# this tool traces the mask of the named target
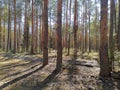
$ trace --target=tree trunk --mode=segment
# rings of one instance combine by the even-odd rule
[[[16,53],[16,0],[14,0],[14,48],[13,53]]]
[[[2,18],[1,13],[0,15],[0,50],[2,47],[2,22],[1,18]],[[0,14],[1,12],[2,13],[1,9],[1,5],[0,7]]]
[[[120,0],[119,2],[119,14],[118,27],[118,32],[117,37],[118,49],[120,52]]]
[[[74,11],[75,11],[74,14],[74,58],[78,57],[77,56],[77,36],[78,24],[78,20],[77,22],[78,18],[77,20],[77,13],[78,15],[77,10],[77,0],[75,0]]]
[[[85,24],[85,52],[87,52],[87,31],[88,33],[87,28],[87,4],[85,0],[85,22],[84,20]]]
[[[47,65],[48,63],[48,0],[44,0],[43,3],[44,10],[43,13],[43,40],[44,38],[43,43],[43,66]]]
[[[35,38],[36,36],[35,41],[35,51],[37,54],[38,50],[38,8],[36,11],[36,27]]]
[[[26,21],[27,17],[27,0],[25,0],[25,13],[24,17],[25,15],[24,24],[24,28],[23,41],[23,50],[26,51],[26,31],[27,30],[26,26],[27,28],[26,23],[27,19]]]
[[[8,31],[7,44],[7,51],[9,51],[10,47],[9,48],[10,44],[10,28],[11,24],[10,17],[11,16],[10,13],[10,0],[9,0],[8,11]]]
[[[82,55],[85,51],[85,28],[84,30],[85,24],[84,25],[85,21],[85,17],[84,19],[85,14],[84,13],[85,1],[82,2],[83,6],[83,10],[82,8],[83,13],[82,18],[83,16],[82,21],[82,46],[81,44],[82,48]]]
[[[10,44],[9,49],[12,50],[12,35],[11,28],[11,24],[10,27],[10,33],[9,31],[10,35],[9,37],[10,39],[9,46]],[[10,12],[11,10],[10,17],[10,23],[12,20],[12,7],[10,7]]]
[[[95,32],[96,30],[95,37],[95,41],[96,39],[95,43],[96,42],[95,46],[96,44],[95,49],[97,53],[98,47],[98,24],[97,26],[98,18],[98,9],[97,4],[97,0],[95,0],[96,7],[95,5],[96,9],[95,10],[96,15],[95,18]]]
[[[110,51],[109,56],[109,62],[110,66],[109,64],[110,70],[111,72],[112,70],[113,67],[112,66],[114,59],[114,46],[113,35],[114,23],[113,24],[114,20],[114,14],[113,16],[114,8],[115,7],[113,7],[115,3],[114,4],[114,0],[111,0],[110,3],[110,7],[111,5],[110,10],[110,26],[109,39],[109,53]]]
[[[61,33],[62,25],[62,0],[57,0],[57,30],[56,35],[57,39],[56,37],[57,41],[57,62],[56,67],[58,70],[61,69],[62,65],[62,37]]]
[[[69,24],[69,30],[71,27],[71,10],[72,0],[70,0],[70,5],[68,6],[70,6],[69,10],[70,8],[69,15],[70,13]],[[70,35],[71,35],[69,31],[68,40],[68,51],[67,55],[71,54],[70,53]]]
[[[20,53],[21,47],[20,49],[21,39],[21,24],[20,23],[22,22],[19,22],[19,26],[18,37],[18,41],[17,39],[18,43],[18,50]]]
[[[24,51],[28,51],[29,47],[29,20],[28,22],[29,19],[27,11],[28,3],[28,2],[29,1],[25,0],[25,13],[24,17],[25,15],[24,24],[24,29],[23,42],[23,49]]]
[[[100,39],[100,76],[107,77],[110,75],[109,65],[108,52],[108,36],[107,38],[108,28],[107,24],[108,18],[108,0],[101,0],[101,14],[100,29],[100,36],[101,34]]]
[[[32,34],[31,47],[31,54],[34,54],[34,2],[33,1],[35,0],[32,0]]]
[[[65,32],[66,30],[65,35],[65,46],[67,50],[68,46],[68,37],[67,39],[68,35],[68,0],[67,0],[66,4],[67,2],[66,9],[66,21]]]
[[[6,30],[5,26],[6,22],[5,21],[5,16],[4,19],[4,24],[3,35],[3,51],[5,51],[5,28]]]
[[[91,27],[90,20],[90,15],[91,17],[90,12],[89,10],[89,52],[91,52],[91,34],[90,25]]]

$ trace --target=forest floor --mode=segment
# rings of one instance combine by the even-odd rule
[[[97,58],[93,58],[90,60],[79,58],[75,60],[68,56],[63,56],[63,63],[62,70],[60,71],[56,71],[55,67],[56,65],[56,57],[54,53],[49,55],[49,63],[47,66],[43,67],[42,64],[42,55],[29,55],[21,53],[17,54],[5,53],[0,53],[0,90],[120,90],[120,80],[111,78],[100,78],[99,75],[100,68],[99,67],[99,63],[95,59]]]

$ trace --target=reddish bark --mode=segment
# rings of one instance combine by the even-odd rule
[[[56,68],[59,69],[61,68],[62,64],[62,37],[61,33],[62,21],[62,0],[56,0],[58,1],[57,6],[57,28],[56,35],[57,39],[56,37],[57,41],[57,61]]]

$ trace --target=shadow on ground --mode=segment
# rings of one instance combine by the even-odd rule
[[[42,66],[38,68],[33,71],[23,75],[16,78],[7,82],[1,86],[0,85],[0,90],[1,90],[10,85],[17,82],[18,81],[25,78],[38,71],[44,67],[45,66]]]
[[[47,87],[49,83],[51,83],[55,78],[56,80],[58,73],[59,75],[61,71],[56,69],[49,75],[48,74],[48,78],[47,76],[43,81],[39,82],[39,84],[31,89],[32,90],[42,90],[46,87]]]

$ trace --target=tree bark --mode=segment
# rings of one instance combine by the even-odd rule
[[[120,51],[120,0],[119,3],[119,17],[118,24],[118,28],[117,39],[118,47],[118,51]]]
[[[70,13],[69,24],[69,30],[71,27],[71,10],[72,0],[70,0],[70,5],[68,6],[70,6],[69,10],[70,8],[69,15]],[[71,54],[70,53],[70,35],[71,35],[69,31],[68,38],[68,51],[67,55]]]
[[[101,14],[100,29],[100,76],[107,77],[110,75],[109,65],[108,52],[108,36],[107,38],[108,28],[107,24],[108,18],[108,0],[101,0]]]
[[[61,69],[62,65],[62,37],[61,33],[62,23],[62,0],[57,0],[57,29],[56,33],[57,41],[57,62],[56,67],[57,69]]]
[[[77,10],[77,0],[75,0],[74,9],[75,13],[74,11],[74,58],[78,57],[77,56],[77,34],[78,26],[78,22],[77,19],[78,21],[77,16],[78,16],[77,13],[78,15]]]
[[[16,53],[16,0],[14,0],[14,48],[13,53]]]
[[[43,3],[44,10],[43,13],[43,40],[44,38],[43,43],[43,66],[47,65],[48,63],[48,0],[44,0]]]
[[[35,38],[35,51],[37,54],[38,50],[38,8],[36,11],[36,25]]]
[[[11,17],[10,13],[11,15],[10,6],[10,0],[9,0],[8,11],[8,31],[7,44],[7,51],[9,51],[10,47],[10,32],[11,22],[10,15]]]
[[[110,0],[110,26],[109,39],[109,53],[110,51],[109,58],[109,64],[110,70],[111,72],[113,67],[111,66],[113,66],[114,56],[114,46],[113,35],[114,23],[113,24],[114,20],[114,14],[113,16],[114,8],[115,7],[113,7],[115,3],[114,4],[114,0]]]
[[[34,0],[32,0],[32,34],[31,47],[31,54],[34,54]]]
[[[91,52],[91,29],[90,31],[91,21],[90,23],[91,18],[90,11],[89,12],[89,52]]]

